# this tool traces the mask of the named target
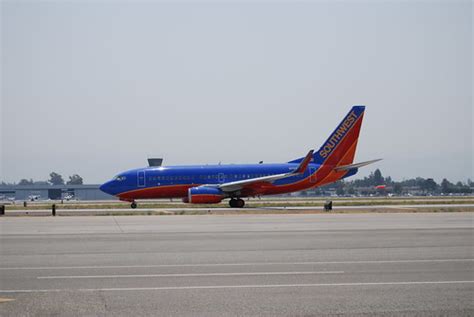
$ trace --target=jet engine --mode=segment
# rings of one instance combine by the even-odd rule
[[[220,203],[225,197],[224,193],[218,188],[212,187],[202,186],[197,187],[193,187],[188,189],[188,195],[187,199],[182,200],[189,203],[198,204],[203,204]]]

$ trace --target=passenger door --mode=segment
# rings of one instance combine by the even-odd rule
[[[140,187],[145,187],[146,183],[145,178],[145,171],[138,171],[137,174],[137,186]]]

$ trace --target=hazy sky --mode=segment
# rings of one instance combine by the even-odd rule
[[[473,105],[472,101],[473,7],[471,1],[417,2],[281,2],[191,3],[88,1],[41,2],[1,1],[1,127],[0,180],[11,182],[26,178],[45,180],[53,169],[66,177],[77,172],[89,183],[99,183],[126,169],[145,166],[147,156],[163,156],[166,164],[284,162],[303,156],[311,148],[318,148],[353,104],[363,104],[367,107],[355,161],[384,158],[382,162],[362,170],[356,177],[364,176],[378,166],[384,174],[399,180],[416,176],[465,180],[473,177]]]

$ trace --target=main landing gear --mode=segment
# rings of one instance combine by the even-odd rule
[[[137,208],[137,204],[134,200],[131,204],[131,208],[133,209]]]
[[[230,207],[235,208],[243,208],[245,204],[244,200],[243,200],[239,198],[235,199],[236,198],[231,198],[229,202]]]

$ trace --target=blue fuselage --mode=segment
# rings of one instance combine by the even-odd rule
[[[101,190],[124,200],[131,201],[137,199],[187,197],[189,188],[209,184],[219,184],[267,176],[287,173],[295,169],[299,165],[296,163],[285,163],[281,164],[245,164],[211,165],[168,166],[140,168],[123,172],[101,186]],[[321,165],[310,164],[304,173],[278,180],[261,188],[243,191],[239,196],[243,197],[270,194],[278,194],[295,191],[294,185],[300,183],[296,190],[302,190],[313,187],[317,182],[315,174]],[[343,176],[346,177],[355,174],[356,170]]]

